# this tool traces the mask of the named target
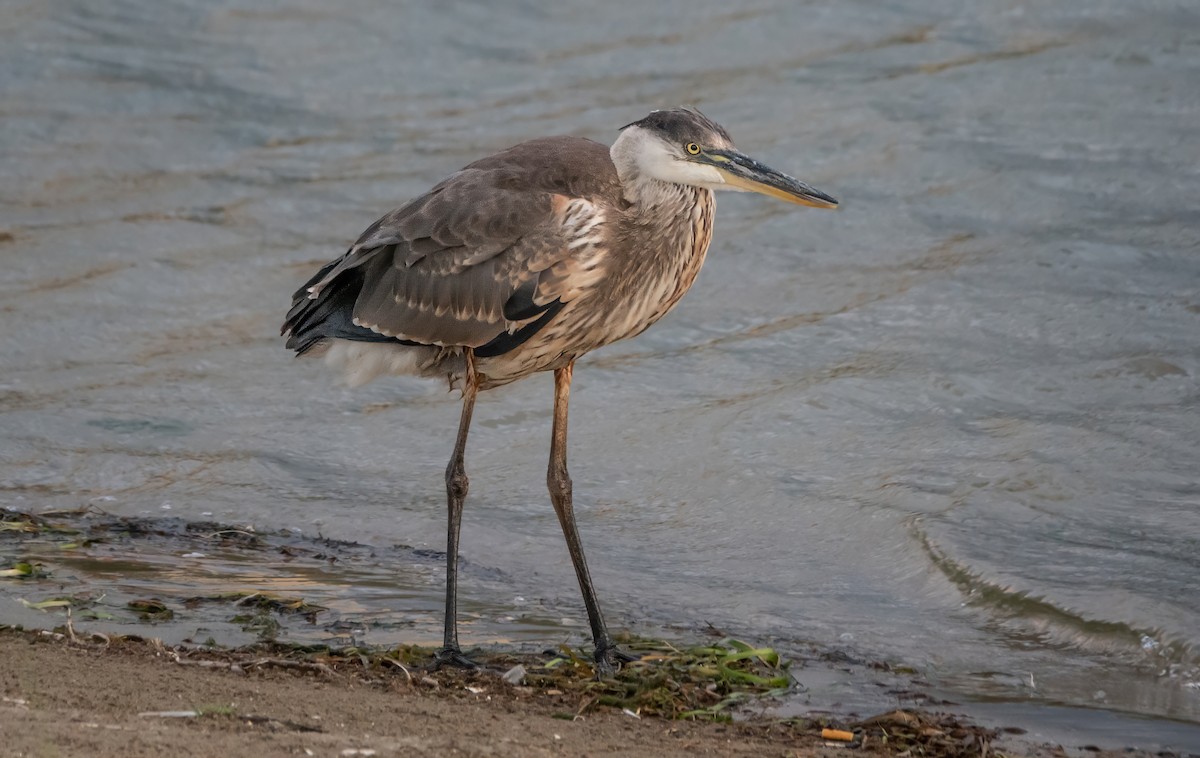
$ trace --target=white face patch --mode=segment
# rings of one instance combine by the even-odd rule
[[[647,174],[662,181],[692,186],[698,186],[710,189],[727,189],[724,178],[716,168],[676,158],[663,151],[660,155],[653,156],[652,161],[645,168]]]
[[[620,170],[624,162],[632,163],[640,175],[661,181],[710,189],[735,189],[726,184],[722,174],[714,167],[685,160],[680,155],[683,147],[672,147],[655,134],[637,126],[630,126],[625,129],[613,147],[614,160]]]

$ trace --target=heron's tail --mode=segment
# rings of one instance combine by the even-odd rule
[[[301,355],[331,339],[343,339],[366,342],[386,342],[396,344],[417,344],[377,333],[353,323],[353,310],[363,284],[363,273],[358,267],[345,270],[330,281],[323,281],[343,260],[339,259],[329,263],[293,294],[292,305],[281,328],[281,334],[287,338],[286,347]]]

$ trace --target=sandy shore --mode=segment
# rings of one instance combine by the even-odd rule
[[[178,664],[169,652],[150,645],[57,642],[35,633],[0,633],[0,730],[6,755],[178,756],[285,755],[462,755],[466,756],[619,755],[782,755],[801,745],[794,735],[762,726],[635,719],[615,711],[598,711],[573,722],[551,715],[562,708],[545,696],[522,696],[498,681],[481,692],[417,683],[410,685],[402,672],[374,678],[264,667],[242,674],[228,668]],[[144,716],[139,713],[200,710],[200,717]]]
[[[636,755],[808,756],[841,754],[900,755],[903,747],[870,740],[858,747],[832,746],[819,736],[820,725],[763,721],[714,723],[631,717],[616,709],[594,708],[572,721],[573,693],[509,686],[493,674],[425,673],[396,670],[323,670],[318,663],[289,668],[248,651],[195,652],[165,647],[152,641],[115,641],[9,629],[0,632],[0,743],[6,756],[88,755],[92,756],[459,755],[463,756]],[[1060,748],[976,738],[982,731],[950,720],[928,729],[954,731],[957,738],[923,754],[961,755],[1069,755]]]

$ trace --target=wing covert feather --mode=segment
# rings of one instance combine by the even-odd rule
[[[380,218],[311,289],[314,295],[348,269],[362,267],[364,282],[353,307],[353,323],[381,334],[427,344],[478,347],[541,316],[554,302],[564,302],[578,292],[572,284],[572,273],[596,264],[578,260],[586,251],[573,242],[582,233],[596,236],[605,207],[620,202],[620,189],[606,147],[578,138],[548,138],[525,143],[472,164],[410,203]]]

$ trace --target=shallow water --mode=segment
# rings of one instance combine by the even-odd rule
[[[642,336],[581,360],[572,401],[572,468],[584,541],[611,624],[643,631],[709,622],[743,635],[810,643],[908,664],[957,699],[1064,705],[1200,723],[1200,391],[1200,210],[1200,14],[1191,3],[983,3],[968,17],[928,0],[891,3],[693,2],[596,4],[458,3],[453,8],[359,0],[329,11],[323,3],[11,2],[0,20],[0,366],[0,504],[31,510],[95,503],[112,513],[212,520],[438,551],[445,536],[441,478],[459,408],[442,386],[403,379],[340,390],[317,362],[294,362],[275,335],[292,290],[378,216],[470,160],[533,135],[570,132],[603,140],[653,107],[692,102],[729,127],[742,149],[842,199],[841,213],[805,211],[757,197],[721,196],[714,247],[698,283],[676,312]],[[465,520],[463,602],[476,609],[465,643],[509,639],[503,619],[529,597],[570,635],[587,627],[543,481],[551,396],[548,376],[484,395],[467,454],[472,489]],[[437,566],[394,554],[399,592],[437,625]],[[346,581],[341,591],[369,598],[375,584]]]

